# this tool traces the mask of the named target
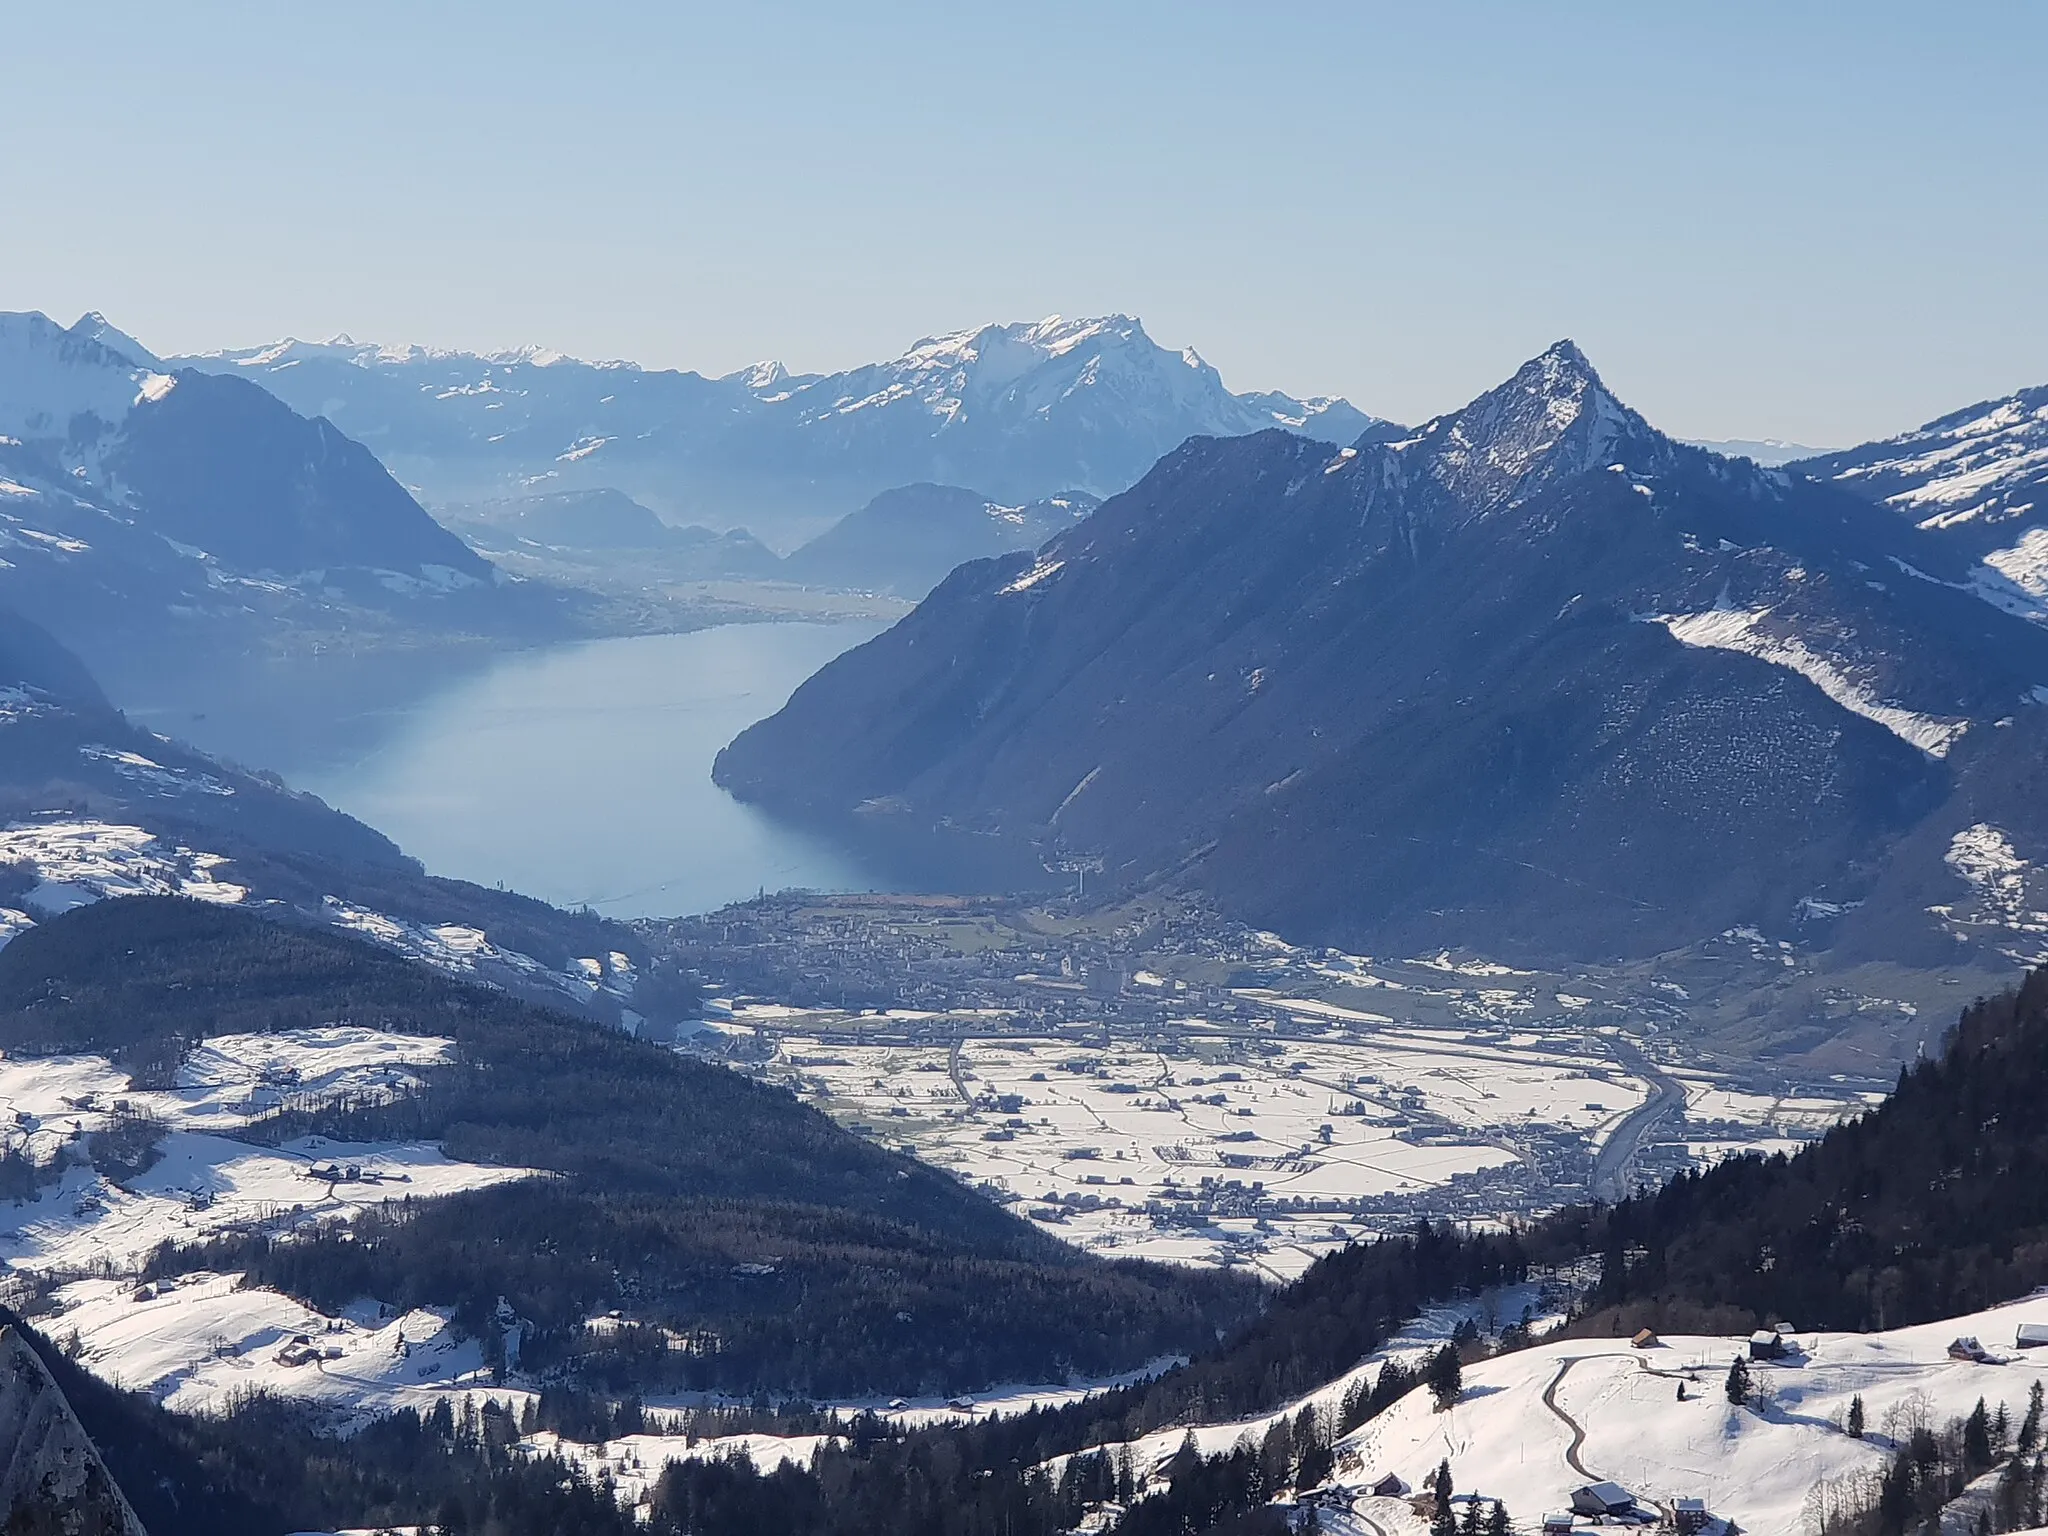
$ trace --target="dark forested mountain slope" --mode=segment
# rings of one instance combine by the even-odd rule
[[[1726,1307],[1760,1320],[1791,1318],[1802,1328],[1882,1330],[1978,1310],[2048,1282],[2048,1126],[2039,1109],[2048,1095],[2048,971],[2036,970],[2015,993],[1978,1002],[1966,1011],[1940,1053],[1909,1068],[1884,1104],[1789,1158],[1743,1157],[1676,1178],[1657,1194],[1622,1203],[1604,1223],[1608,1260],[1597,1301],[1634,1315],[1670,1317],[1670,1327]]]
[[[472,1333],[491,1341],[501,1297],[524,1322],[519,1365],[627,1391],[705,1387],[826,1393],[973,1390],[995,1382],[1114,1372],[1201,1343],[1257,1306],[1259,1288],[1238,1276],[1098,1260],[1043,1234],[944,1173],[859,1139],[783,1091],[595,1024],[444,977],[348,937],[268,923],[232,910],[173,899],[133,899],[79,909],[26,932],[0,951],[0,1051],[96,1050],[157,1075],[201,1037],[334,1022],[454,1038],[457,1062],[430,1070],[424,1092],[389,1103],[285,1109],[257,1129],[280,1140],[315,1133],[346,1143],[433,1140],[458,1159],[540,1170],[555,1178],[417,1202],[340,1229],[254,1234],[163,1255],[159,1271],[234,1270],[328,1308],[368,1295],[399,1306],[447,1306]],[[647,1330],[592,1335],[583,1320],[616,1307]],[[716,1336],[715,1350],[677,1354],[659,1328]]]
[[[1046,856],[1101,855],[1113,882],[1177,881],[1213,893],[1240,916],[1302,938],[1390,946],[1460,944],[1599,957],[1658,949],[1748,922],[1782,930],[1797,912],[1863,905],[1844,927],[1926,929],[1923,906],[1972,896],[1949,856],[1952,839],[1981,820],[2022,859],[2048,850],[2041,804],[2009,789],[2048,742],[2048,716],[2031,691],[2048,678],[2048,636],[1946,584],[1961,568],[1920,531],[1838,489],[1675,443],[1616,401],[1574,346],[1559,344],[1491,393],[1393,443],[1365,440],[1343,452],[1284,433],[1192,441],[1041,552],[963,566],[894,630],[832,663],[721,754],[714,776],[738,795],[795,816],[893,818],[1034,842]],[[1887,858],[1920,833],[1910,870]]]

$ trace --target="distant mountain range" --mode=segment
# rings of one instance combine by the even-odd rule
[[[367,450],[323,419],[303,417],[248,379],[165,365],[94,314],[65,329],[41,314],[0,314],[0,599],[45,625],[104,673],[118,675],[150,659],[181,666],[205,655],[268,647],[287,634],[351,634],[357,643],[394,627],[474,628],[532,636],[566,631],[561,594],[509,588],[491,564],[434,521]]]
[[[886,490],[786,556],[778,556],[746,530],[669,523],[616,488],[553,492],[445,508],[440,519],[481,551],[515,569],[543,570],[556,579],[632,585],[669,582],[771,582],[914,599],[923,597],[956,566],[967,561],[1035,547],[1090,513],[1100,499],[1080,490],[1010,507],[964,487],[919,484]]]
[[[1775,439],[1748,440],[1744,439],[1718,440],[1684,439],[1691,446],[1700,447],[1731,457],[1745,457],[1765,467],[1774,467],[1820,454],[1824,451],[1807,445]]]
[[[780,568],[782,579],[922,598],[957,566],[971,560],[1035,548],[1070,528],[1100,505],[1099,498],[1077,490],[1018,506],[1005,506],[962,487],[920,484],[886,491],[789,555]]]
[[[673,525],[614,487],[561,491],[445,507],[440,519],[477,549],[498,558],[563,556],[599,566],[629,562],[637,575],[694,580],[775,580],[782,574],[782,559],[743,528],[721,532],[698,525]]]
[[[771,362],[717,378],[614,362],[590,363],[535,349],[489,355],[296,339],[178,360],[185,366],[252,379],[303,413],[325,417],[366,445],[431,504],[476,503],[545,490],[618,488],[673,522],[744,527],[789,549],[885,490],[919,482],[969,485],[1006,504],[1030,503],[1074,488],[1100,496],[1124,489],[1188,435],[1239,435],[1275,426],[1350,441],[1378,424],[1342,400],[1231,392],[1198,353],[1163,349],[1129,316],[989,326],[921,340],[897,358],[834,374],[794,374]]]
[[[898,627],[831,664],[721,754],[714,776],[739,796],[794,816],[1028,841],[1047,859],[1099,859],[1123,889],[1160,881],[1208,893],[1241,916],[1299,939],[1406,949],[1446,944],[1593,957],[1650,952],[1746,924],[1935,963],[1965,939],[2030,957],[2048,930],[2032,871],[2048,847],[2048,634],[1977,596],[1970,552],[1833,485],[1675,443],[1614,398],[1574,345],[1561,343],[1467,406],[1390,442],[1370,434],[1341,451],[1281,431],[1184,443],[1140,483],[1037,552],[962,566]]]

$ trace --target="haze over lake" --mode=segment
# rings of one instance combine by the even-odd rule
[[[716,752],[744,726],[772,712],[819,666],[882,628],[874,622],[736,624],[689,633],[599,640],[506,657],[386,714],[364,750],[285,770],[293,782],[386,832],[434,873],[510,887],[561,905],[588,905],[616,917],[693,913],[780,888],[879,889],[890,883],[820,839],[774,823],[715,788],[708,775]]]

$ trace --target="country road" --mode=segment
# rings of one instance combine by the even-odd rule
[[[1648,1133],[1666,1119],[1682,1110],[1686,1099],[1683,1086],[1655,1065],[1637,1046],[1623,1038],[1609,1038],[1607,1043],[1621,1065],[1650,1083],[1651,1095],[1616,1127],[1595,1158],[1590,1187],[1594,1198],[1614,1203],[1630,1194],[1632,1166]]]
[[[1556,1402],[1557,1390],[1572,1367],[1587,1357],[1574,1356],[1561,1359],[1556,1374],[1544,1392],[1542,1399],[1544,1407],[1562,1422],[1571,1432],[1572,1438],[1563,1456],[1573,1471],[1590,1483],[1601,1480],[1586,1467],[1579,1455],[1586,1438],[1586,1431],[1580,1423]]]

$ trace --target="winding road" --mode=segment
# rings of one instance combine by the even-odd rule
[[[1571,1441],[1564,1453],[1564,1459],[1574,1472],[1591,1483],[1601,1480],[1581,1461],[1580,1452],[1587,1437],[1585,1428],[1556,1401],[1557,1390],[1572,1367],[1587,1357],[1574,1356],[1561,1359],[1556,1374],[1543,1393],[1542,1402],[1545,1408],[1562,1422],[1571,1432]]]

